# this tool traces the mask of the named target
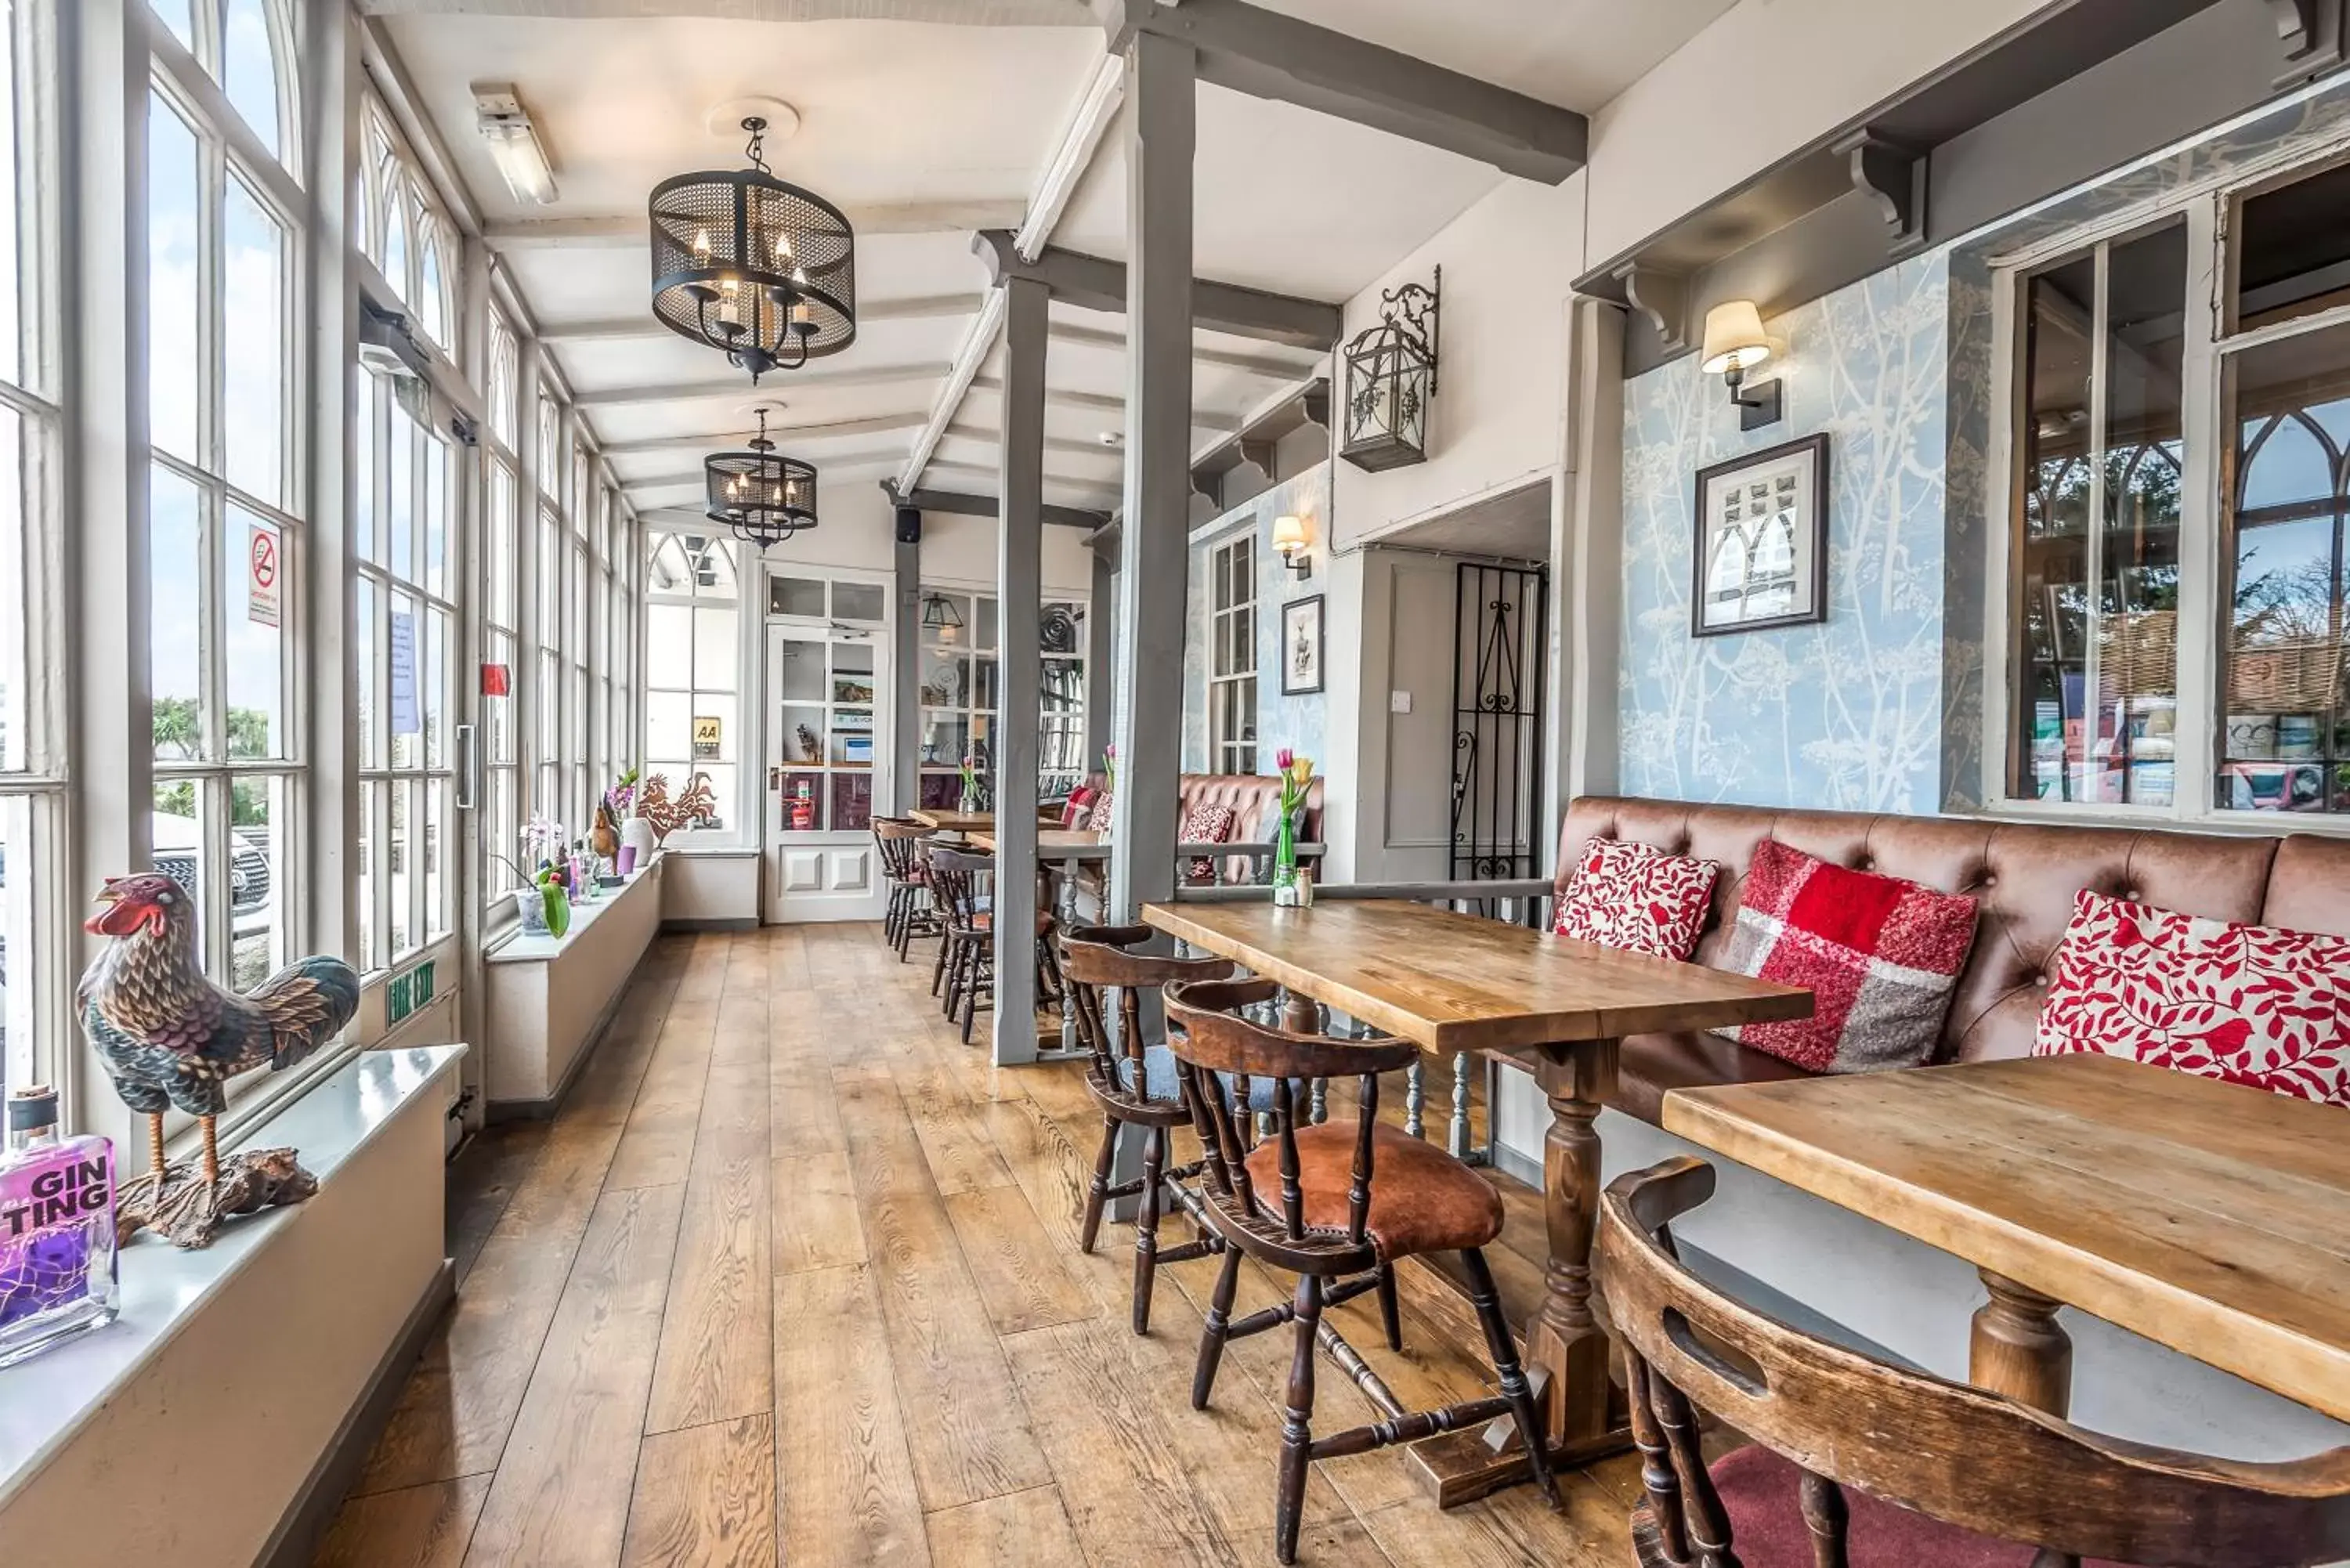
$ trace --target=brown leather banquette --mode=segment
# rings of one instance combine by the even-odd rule
[[[1562,826],[1557,888],[1562,894],[1589,839],[1613,836],[1721,863],[1698,962],[1719,961],[1754,849],[1766,836],[1839,866],[1898,877],[1980,900],[1973,950],[1957,984],[1935,1059],[1939,1063],[2027,1056],[2055,953],[2082,888],[2200,917],[2350,936],[2350,839],[2304,834],[2279,836],[2011,824],[1986,820],[1772,809],[1630,798],[1586,797],[1573,801]],[[1804,1070],[1709,1033],[1637,1035],[1624,1041],[1617,1109],[1658,1122],[1663,1094],[1671,1088],[1801,1077]]]
[[[1273,774],[1228,774],[1184,773],[1179,776],[1178,823],[1197,805],[1221,805],[1232,807],[1236,817],[1228,841],[1237,843],[1270,843],[1277,831],[1280,793],[1279,778]],[[1317,775],[1309,783],[1303,829],[1305,842],[1321,842],[1325,781]],[[1097,772],[1087,775],[1087,785],[1097,792],[1104,784],[1104,776]]]

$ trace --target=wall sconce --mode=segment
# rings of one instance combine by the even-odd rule
[[[1718,305],[1708,311],[1703,332],[1701,372],[1723,375],[1732,404],[1741,410],[1741,430],[1752,431],[1779,421],[1783,414],[1781,381],[1774,379],[1749,389],[1742,389],[1745,372],[1770,360],[1774,349],[1764,332],[1758,307],[1752,301],[1738,300]]]
[[[1272,538],[1273,546],[1289,570],[1301,579],[1311,576],[1310,539],[1305,520],[1295,514],[1278,515],[1274,524]]]

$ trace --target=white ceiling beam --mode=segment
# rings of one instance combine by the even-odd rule
[[[1048,437],[1044,442],[1045,452],[1095,457],[1123,463],[1123,446],[1093,441]],[[1000,432],[994,429],[970,423],[950,424],[945,433],[945,439],[982,442],[993,445],[1000,441]]]
[[[975,228],[1005,227],[1022,221],[1025,205],[1015,200],[942,200],[851,205],[843,210],[858,235],[967,232]],[[644,213],[624,214],[498,221],[484,224],[484,238],[498,250],[650,248],[650,235]]]
[[[1044,249],[1123,101],[1123,60],[1110,55],[1098,62],[1065,122],[1019,223],[1014,243],[1024,255]],[[953,373],[934,404],[930,420],[896,479],[897,491],[909,493],[919,487],[922,472],[1001,334],[1004,308],[1003,290],[990,289],[981,312],[956,357]],[[974,231],[995,225],[972,224]]]
[[[920,428],[926,417],[918,411],[857,420],[802,424],[771,423],[770,433],[779,439],[787,438],[796,443],[895,433]],[[614,442],[602,449],[608,459],[655,455],[682,451],[705,451],[714,443],[743,439],[748,424],[702,434]]]
[[[687,471],[680,471],[626,481],[622,486],[623,492],[632,495],[681,490],[702,491],[706,482],[704,470],[699,467]],[[836,471],[861,470],[875,465],[888,465],[902,460],[902,450],[894,449],[847,454],[818,464],[820,483],[826,475]]]
[[[786,393],[795,389],[871,387],[934,380],[948,372],[949,367],[932,364],[840,371],[811,370],[778,374],[767,386],[754,387],[744,378],[660,385],[629,386],[575,393],[573,402],[582,409],[655,402],[732,399],[746,404],[764,400],[783,400]]]
[[[978,295],[947,295],[885,300],[859,300],[857,312],[860,323],[938,318],[971,315],[980,306]],[[671,330],[649,314],[639,317],[546,326],[539,334],[542,341],[556,344],[596,341],[657,340],[671,336]]]

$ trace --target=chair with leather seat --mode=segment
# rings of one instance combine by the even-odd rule
[[[1208,1227],[1227,1247],[1202,1336],[1193,1393],[1194,1407],[1205,1408],[1227,1341],[1293,1322],[1295,1331],[1277,1474],[1274,1544],[1281,1563],[1295,1563],[1308,1464],[1468,1428],[1508,1414],[1523,1438],[1534,1479],[1557,1506],[1539,1407],[1522,1367],[1482,1249],[1501,1235],[1504,1214],[1498,1191],[1473,1169],[1442,1150],[1378,1118],[1378,1075],[1409,1068],[1419,1047],[1394,1039],[1339,1040],[1263,1026],[1240,1014],[1281,994],[1276,982],[1264,980],[1181,981],[1165,989],[1170,1043],[1205,1152],[1199,1189]],[[1376,1288],[1401,1257],[1438,1251],[1458,1251],[1502,1393],[1423,1411],[1409,1411],[1322,1314],[1325,1308]],[[1382,1414],[1381,1421],[1316,1438],[1311,1433],[1318,1340]],[[1242,1257],[1299,1276],[1294,1302],[1231,1320]],[[1308,1126],[1300,1083],[1353,1076],[1358,1083],[1356,1119]],[[1271,1136],[1252,1143],[1234,1107],[1249,1103],[1259,1082],[1271,1083]],[[1218,1075],[1230,1075],[1232,1093],[1223,1092]]]
[[[1633,1545],[1642,1568],[1847,1568],[1847,1564],[1955,1568],[2095,1568],[2123,1563],[2189,1568],[2296,1568],[2350,1558],[2350,1447],[2282,1463],[2249,1463],[2154,1448],[2099,1435],[1999,1395],[1898,1366],[1803,1332],[1743,1305],[1681,1264],[1669,1228],[1711,1196],[1715,1172],[1705,1161],[1680,1156],[1616,1179],[1601,1198],[1595,1271],[1630,1374],[1631,1411],[1648,1500],[1632,1515]],[[1707,1465],[1698,1446],[1697,1411],[1752,1441]]]

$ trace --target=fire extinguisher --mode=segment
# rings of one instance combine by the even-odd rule
[[[816,806],[809,781],[804,777],[797,781],[795,794],[789,803],[790,827],[794,831],[808,831],[814,829]]]

